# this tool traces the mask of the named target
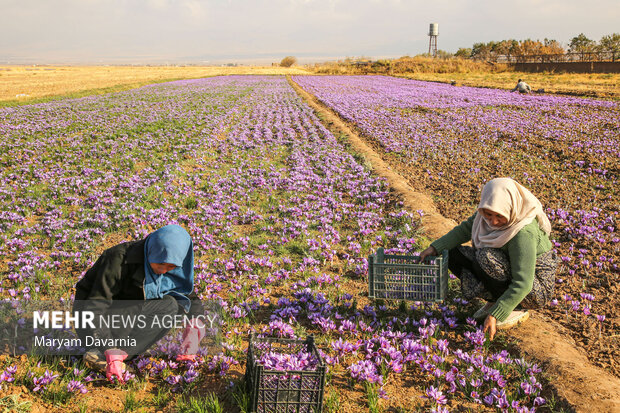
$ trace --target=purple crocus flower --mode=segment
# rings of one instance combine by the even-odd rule
[[[442,391],[437,388],[433,386],[428,387],[425,392],[426,396],[424,398],[428,399],[437,404],[442,405],[446,404],[447,400],[445,396]]]
[[[195,370],[192,368],[191,368],[187,370],[183,376],[183,381],[186,383],[191,383],[197,379],[199,375],[199,373]]]
[[[67,391],[72,393],[76,393],[78,392],[82,394],[84,394],[88,392],[88,390],[85,385],[78,380],[71,380],[67,385]]]
[[[165,381],[172,385],[176,385],[177,384],[182,380],[182,376],[180,375],[169,374],[165,379]]]
[[[46,390],[48,385],[53,382],[55,378],[60,376],[57,374],[52,374],[47,368],[45,372],[41,377],[34,377],[33,382],[34,386],[33,391],[37,392],[42,390]]]
[[[0,384],[4,382],[6,382],[10,383],[14,381],[14,377],[7,371],[2,371],[0,374]]]

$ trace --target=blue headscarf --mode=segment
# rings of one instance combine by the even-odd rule
[[[194,283],[194,268],[193,245],[191,238],[185,229],[178,225],[167,225],[148,235],[146,239],[144,252],[145,260],[145,276],[144,291],[146,299],[156,299],[161,298],[165,295],[171,295],[184,307],[185,311],[189,311],[191,303],[187,295],[193,291]],[[156,274],[152,269],[149,263],[167,263],[176,265],[176,268],[163,274]]]

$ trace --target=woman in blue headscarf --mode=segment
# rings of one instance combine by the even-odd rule
[[[190,307],[190,301],[187,296],[193,291],[193,245],[190,237],[186,230],[177,225],[168,225],[152,233],[145,239],[144,252],[144,267],[145,271],[144,294],[146,299],[160,299],[167,295],[171,295],[188,311]]]
[[[200,339],[205,335],[204,324],[200,322],[200,316],[204,316],[204,309],[194,291],[194,274],[193,243],[187,231],[178,225],[167,225],[150,234],[143,240],[120,244],[105,251],[76,285],[74,311],[91,311],[98,315],[109,315],[132,316],[133,321],[140,321],[132,326],[113,328],[95,322],[95,328],[76,329],[83,345],[88,342],[101,343],[123,342],[126,346],[95,345],[85,354],[84,359],[89,366],[100,369],[106,368],[106,375],[110,380],[114,376],[122,382],[125,367],[123,361],[130,355],[134,356],[143,352],[167,333],[171,327],[162,326],[162,320],[178,315],[186,315],[182,320],[189,320],[185,327],[179,360],[192,359],[196,353]]]

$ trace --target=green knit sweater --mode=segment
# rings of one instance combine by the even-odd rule
[[[538,225],[538,221],[534,219],[531,223],[522,228],[513,238],[500,248],[508,257],[511,269],[511,282],[508,288],[500,297],[490,310],[490,315],[494,316],[498,321],[504,321],[515,308],[527,295],[532,289],[537,256],[551,250],[552,246],[548,237]],[[471,240],[472,227],[477,211],[471,217],[454,228],[448,233],[431,244],[439,253],[445,250],[449,250]]]

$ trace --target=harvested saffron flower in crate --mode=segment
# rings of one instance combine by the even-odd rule
[[[432,302],[443,301],[446,297],[448,281],[448,254],[445,250],[442,256],[428,259],[424,262],[420,262],[419,256],[393,255],[384,254],[384,248],[379,248],[375,254],[370,256],[368,260],[369,288],[369,297],[373,298]]]
[[[249,340],[246,374],[246,384],[251,400],[250,412],[265,413],[311,413],[321,411],[324,391],[326,366],[315,345],[313,336],[309,336],[306,340],[257,337],[252,333]]]

